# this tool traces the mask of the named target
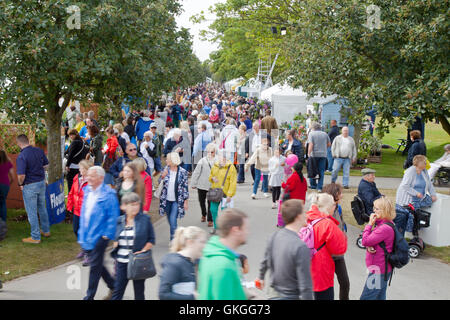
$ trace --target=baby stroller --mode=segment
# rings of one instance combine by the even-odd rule
[[[359,225],[362,225],[370,221],[370,216],[367,214],[366,209],[364,203],[361,198],[357,195],[356,195],[351,203],[351,208],[355,219]],[[364,249],[366,248],[362,245],[362,231],[357,239],[356,244],[359,248]]]
[[[409,246],[409,256],[412,258],[416,258],[423,252],[425,248],[425,244],[421,238],[419,237],[418,232],[420,228],[426,228],[430,226],[430,221],[431,213],[428,212],[421,209],[417,209],[411,204],[403,207],[406,209],[412,214],[413,218],[413,231],[412,229],[413,238],[408,242]]]

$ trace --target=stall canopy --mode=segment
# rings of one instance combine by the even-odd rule
[[[309,99],[307,93],[302,90],[302,88],[295,89],[286,84],[283,85],[279,84],[263,91],[260,98],[271,102],[273,107],[273,115],[279,124],[292,121],[295,116],[299,113],[306,114],[308,105],[313,105],[313,103],[318,103],[322,105],[336,99],[337,96],[322,97],[320,94]]]
[[[244,80],[241,76],[240,78],[234,79],[229,81],[224,84],[225,90],[229,92],[230,91],[237,86],[241,84]]]
[[[273,93],[279,92],[283,90],[283,85],[279,83],[271,87],[266,89],[261,92],[261,100],[265,100],[271,102],[272,104],[272,97]]]
[[[248,81],[241,85],[235,88],[235,92],[239,94],[240,96],[247,97],[259,98],[260,88],[262,84],[255,78],[252,78],[248,80]]]

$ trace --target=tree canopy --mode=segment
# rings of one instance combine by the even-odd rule
[[[285,62],[277,67],[280,72],[275,80],[286,80],[295,87],[302,86],[311,96],[321,92],[329,95],[334,94],[347,99],[352,109],[351,121],[358,123],[365,114],[375,106],[381,121],[378,130],[383,134],[396,120],[395,115],[399,116],[401,121],[412,123],[417,115],[426,121],[438,118],[446,132],[450,134],[449,79],[449,39],[448,35],[449,13],[448,0],[409,1],[391,0],[366,1],[346,0],[229,0],[212,8],[221,22],[217,22],[211,26],[211,31],[216,33],[216,38],[222,39],[230,28],[240,28],[255,35],[257,43],[269,43],[272,49],[276,48]],[[287,29],[286,37],[275,37],[264,31],[273,26]],[[369,24],[377,12],[370,10],[370,4],[379,7],[380,26]],[[213,65],[221,62],[214,60],[219,54],[212,54]],[[225,25],[224,30],[217,28],[219,24]],[[227,47],[221,47],[222,54],[227,51]],[[228,66],[221,64],[225,68],[234,68],[233,64]],[[232,69],[221,72],[233,73]],[[236,62],[242,58],[235,56]]]
[[[39,119],[45,119],[47,129],[50,166],[49,176],[51,183],[61,177],[60,130],[62,115],[71,99],[108,101],[117,106],[128,95],[144,97],[184,85],[194,84],[204,79],[200,61],[193,55],[191,37],[187,29],[177,29],[176,18],[182,8],[178,0],[91,0],[78,3],[76,10],[67,10],[73,5],[73,1],[57,0],[24,1],[5,0],[0,3],[0,101],[13,121],[35,123]],[[64,97],[64,105],[59,105],[59,99]]]

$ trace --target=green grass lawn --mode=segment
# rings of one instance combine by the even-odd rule
[[[6,281],[31,274],[48,269],[67,262],[73,260],[79,251],[80,248],[76,241],[71,224],[62,223],[51,226],[51,238],[42,238],[41,244],[36,245],[32,244],[24,244],[21,240],[30,236],[30,228],[28,220],[17,222],[13,219],[19,216],[25,214],[25,210],[8,210],[7,217],[8,233],[6,239],[0,242],[0,250],[1,254],[0,263],[0,280]]]
[[[351,210],[351,202],[355,194],[357,194],[357,188],[352,188],[347,190],[343,190],[343,201],[342,199],[341,204],[343,211],[344,219],[346,223],[352,225],[361,229],[361,230],[365,227],[358,225],[355,219]],[[423,254],[439,259],[445,263],[450,264],[450,246],[444,247],[435,247],[427,245],[425,250]],[[383,189],[379,189],[379,191],[390,199],[395,203],[396,190]],[[357,245],[354,243],[349,243],[349,245]]]
[[[49,269],[68,262],[74,260],[80,249],[71,224],[65,222],[51,226],[51,236],[49,239],[42,237],[41,244],[35,245],[22,243],[22,239],[30,236],[30,226],[28,220],[18,222],[14,219],[25,214],[25,209],[14,210],[10,209],[7,213],[7,217],[8,233],[6,239],[0,242],[0,280],[7,281]],[[153,197],[150,213],[152,223],[156,223],[161,217],[158,212],[159,206],[159,200]],[[67,194],[67,183],[65,180],[65,194]]]
[[[403,163],[407,156],[402,156],[401,152],[396,153],[398,140],[399,138],[406,139],[407,127],[403,125],[398,125],[390,129],[390,132],[385,135],[382,140],[383,144],[392,146],[395,149],[382,149],[382,163],[376,165],[375,163],[367,165],[367,167],[375,169],[377,171],[376,175],[380,177],[390,177],[401,178],[403,175]],[[450,142],[450,136],[443,130],[441,125],[430,122],[426,124],[425,131],[425,141],[427,148],[427,156],[431,163],[442,156],[444,152],[444,146]],[[356,170],[351,170],[351,175],[361,175],[360,169]]]

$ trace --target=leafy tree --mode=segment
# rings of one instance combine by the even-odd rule
[[[188,31],[184,28],[177,32],[175,17],[180,11],[179,0],[91,0],[77,3],[81,20],[80,28],[75,27],[71,19],[77,13],[65,11],[74,3],[67,0],[25,0],[21,1],[5,0],[0,3],[0,95],[2,103],[13,122],[25,122],[36,123],[37,119],[45,119],[48,134],[47,141],[49,160],[51,164],[49,171],[49,179],[52,183],[61,177],[60,129],[62,115],[71,99],[107,101],[116,108],[127,95],[145,96],[149,93],[157,93],[175,87],[184,82],[194,80],[187,76],[181,80],[179,74],[184,72],[183,61],[187,58],[192,59],[192,49]],[[60,98],[64,98],[64,103],[59,105]],[[192,63],[190,71],[197,67]]]
[[[359,130],[362,119],[375,104],[382,123],[376,128],[381,134],[396,122],[395,115],[399,115],[401,121],[411,123],[419,115],[425,120],[439,119],[445,131],[450,134],[450,125],[448,121],[450,114],[449,101],[449,89],[448,57],[449,47],[448,28],[449,18],[448,1],[431,0],[419,1],[380,0],[375,1],[337,0],[229,0],[224,4],[215,7],[215,12],[226,12],[226,16],[239,17],[244,22],[283,26],[287,28],[287,35],[280,41],[271,42],[273,47],[278,47],[286,63],[278,80],[288,79],[291,84],[296,87],[300,86],[312,96],[320,92],[328,95],[335,94],[347,99],[352,111],[350,120]],[[371,4],[379,6],[381,25],[372,27],[368,23],[374,15],[368,8]],[[261,41],[267,40],[265,36],[255,32]]]
[[[219,3],[209,9],[218,18],[209,26],[209,30],[203,30],[201,34],[204,40],[208,40],[215,43],[219,42],[219,49],[210,54],[211,64],[211,71],[214,75],[215,81],[227,81],[236,78],[242,77],[248,79],[256,76],[258,69],[259,58],[272,60],[279,51],[274,43],[280,42],[279,34],[274,36],[271,32],[270,25],[265,24],[256,19],[244,19],[240,7],[244,2],[229,1],[224,3]],[[283,57],[281,56],[277,63],[276,76],[283,68]],[[205,20],[203,14],[190,18],[193,22],[199,23]]]

